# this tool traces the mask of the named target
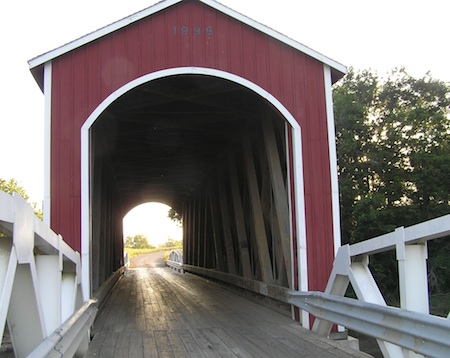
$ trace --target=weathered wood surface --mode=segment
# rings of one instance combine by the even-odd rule
[[[240,296],[215,283],[193,275],[175,273],[167,268],[132,269],[120,280],[99,314],[92,330],[94,336],[86,357],[257,357],[367,357],[367,355],[349,349],[341,350],[334,344],[302,328],[288,317]]]

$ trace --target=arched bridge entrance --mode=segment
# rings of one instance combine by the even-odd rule
[[[133,207],[145,201],[165,202],[182,214],[184,225],[184,257],[185,265],[297,290],[324,290],[335,253],[340,244],[337,181],[331,96],[331,85],[346,71],[343,66],[213,1],[197,1],[165,1],[30,61],[30,67],[46,98],[47,148],[47,188],[44,208],[46,220],[75,249],[81,251],[86,298],[96,290],[123,262],[122,217]]]

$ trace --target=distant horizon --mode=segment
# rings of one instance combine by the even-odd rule
[[[155,246],[165,243],[170,236],[177,241],[182,240],[182,227],[181,227],[167,216],[170,206],[161,203],[153,202],[149,202],[137,206],[128,212],[123,221],[124,232],[123,233],[124,239],[128,236],[145,235],[149,243]]]

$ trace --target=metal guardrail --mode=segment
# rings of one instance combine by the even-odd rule
[[[336,296],[319,292],[296,292],[290,291],[288,302],[312,314],[317,318],[323,319],[346,327],[380,340],[386,341],[428,357],[450,357],[450,320],[443,318],[392,307],[386,307],[345,297]]]
[[[96,306],[98,300],[90,299],[75,313],[26,357],[31,358],[41,358],[46,357],[50,358],[65,357],[72,357],[76,354],[79,356],[83,356],[86,352],[89,339],[89,330],[96,316],[98,310]]]
[[[405,349],[432,357],[449,357],[450,325],[448,319],[429,315],[429,304],[427,272],[427,241],[450,236],[450,214],[442,217],[408,227],[399,227],[390,233],[354,244],[341,246],[337,252],[325,293],[345,299],[347,306],[339,308],[339,314],[347,313],[347,321],[334,312],[336,301],[323,300],[319,309],[312,308],[308,300],[296,300],[297,304],[302,305],[305,310],[317,316],[312,330],[326,337],[335,323],[351,328],[355,319],[362,322],[355,330],[376,337],[384,357],[406,357],[411,355]],[[398,266],[398,276],[400,300],[400,308],[388,306],[370,270],[369,262],[370,255],[395,249]],[[351,285],[359,301],[352,307],[344,296],[349,285]],[[365,328],[368,324],[369,316],[372,324],[379,320],[380,325],[372,326],[373,332]],[[353,314],[357,307],[363,307],[358,316]]]

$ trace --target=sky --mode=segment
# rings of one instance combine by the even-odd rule
[[[220,0],[221,3],[283,34],[348,67],[359,69],[372,69],[383,75],[395,67],[404,67],[413,76],[420,77],[429,71],[437,79],[450,82],[449,55],[450,55],[448,17],[450,10],[450,2],[439,0],[418,1],[414,0],[381,0],[375,1],[353,0],[279,0],[275,1],[257,0]],[[47,0],[35,1],[12,0],[0,2],[0,23],[1,45],[0,66],[1,70],[0,107],[0,179],[16,178],[32,198],[40,207],[43,199],[44,129],[44,97],[28,69],[28,60],[152,5],[158,1],[150,0],[81,0],[75,1]]]
[[[146,236],[149,243],[155,246],[165,243],[170,238],[177,240],[182,240],[182,227],[174,223],[167,215],[170,207],[161,203],[144,203],[132,209],[123,219],[124,233],[124,238],[141,234]],[[145,220],[141,219],[145,216]]]

